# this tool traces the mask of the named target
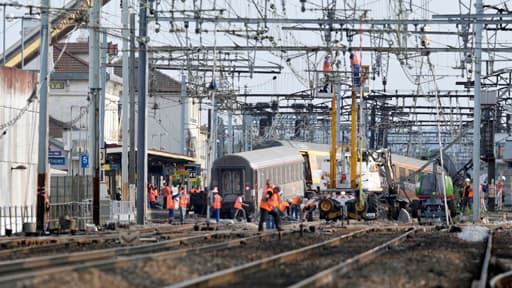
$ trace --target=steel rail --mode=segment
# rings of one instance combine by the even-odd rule
[[[41,249],[64,247],[67,245],[72,245],[76,243],[76,239],[80,239],[93,240],[97,239],[106,240],[115,239],[119,238],[119,233],[112,233],[107,233],[92,234],[80,235],[71,235],[67,237],[53,237],[35,238],[19,237],[15,239],[9,239],[4,241],[0,241],[0,245],[8,245],[14,248],[10,248],[0,249],[0,258],[12,253],[31,253],[36,252]],[[166,227],[145,228],[138,230],[128,230],[131,232],[137,232],[141,233],[140,237],[158,236],[183,232],[185,232],[194,226],[188,224],[185,226],[175,227],[168,229],[161,229]],[[35,246],[19,247],[21,242],[30,243],[24,245],[33,245]],[[197,231],[189,231],[193,233]],[[40,244],[35,242],[42,242]]]
[[[131,256],[129,254],[125,255],[109,255],[110,259],[101,259],[89,262],[84,262],[84,260],[91,260],[84,255],[85,258],[65,266],[52,267],[47,269],[43,269],[33,270],[33,267],[21,267],[21,271],[15,271],[16,273],[0,276],[0,282],[3,285],[14,284],[20,281],[29,281],[36,279],[42,275],[46,277],[53,275],[59,275],[63,273],[75,272],[93,268],[98,269],[106,269],[114,267],[119,268],[136,262],[145,260],[181,257],[197,253],[219,249],[234,247],[246,244],[249,240],[262,239],[279,235],[292,233],[294,231],[290,231],[265,233],[265,234],[247,237],[204,246],[168,251]],[[46,265],[52,265],[55,263],[46,263]],[[73,264],[78,262],[81,264]]]
[[[363,263],[368,261],[377,256],[393,245],[395,245],[405,240],[412,234],[417,232],[418,228],[414,228],[399,236],[380,245],[360,254],[345,261],[335,266],[318,273],[295,284],[291,286],[291,288],[308,287],[316,287],[327,284],[333,282],[337,274],[342,274],[346,272],[352,267],[357,264]]]
[[[174,247],[181,245],[186,241],[195,241],[199,240],[210,239],[214,236],[224,234],[228,235],[233,233],[220,232],[203,235],[184,237],[161,242],[134,246],[112,248],[81,252],[77,252],[63,255],[44,256],[24,259],[5,261],[0,262],[0,276],[6,275],[14,272],[18,273],[23,272],[28,269],[33,271],[46,268],[49,265],[55,266],[66,265],[72,265],[80,262],[101,260],[121,256],[125,256],[146,253],[159,249]]]
[[[492,254],[492,251],[493,233],[491,229],[487,240],[487,244],[485,256],[483,261],[482,268],[478,285],[481,288],[485,288],[487,287],[488,279],[488,273],[489,265]]]
[[[374,228],[366,228],[328,240],[315,244],[262,259],[258,260],[235,267],[223,270],[207,275],[172,285],[167,288],[200,287],[211,287],[217,285],[229,285],[230,282],[238,280],[249,274],[259,270],[265,269],[277,263],[283,263],[295,261],[300,257],[317,249],[340,244],[345,240],[362,234],[374,231],[389,230],[391,229],[387,227],[382,229]],[[400,237],[404,237],[409,234],[412,230],[400,236]]]
[[[96,243],[93,241],[105,241],[119,239],[120,234],[108,233],[110,234],[88,235],[83,235],[78,239],[81,241],[77,241],[76,237],[71,238],[59,239],[57,238],[49,241],[55,241],[57,242],[46,244],[42,244],[34,246],[20,247],[16,248],[6,249],[0,250],[0,257],[4,257],[8,256],[12,254],[17,254],[30,256],[30,254],[37,253],[42,253],[48,250],[54,249],[65,248],[69,246],[78,245],[100,244],[102,243]],[[139,235],[139,238],[156,237],[170,235],[183,236],[179,233],[187,232],[182,230],[167,230],[169,231],[164,231],[146,232]],[[193,236],[196,231],[190,231],[188,236]],[[227,232],[225,231],[216,231],[219,232]],[[93,249],[96,250],[102,250],[100,249]],[[137,231],[131,231],[134,232],[139,232]],[[2,261],[0,261],[1,266]]]

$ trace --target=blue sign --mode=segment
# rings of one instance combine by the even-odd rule
[[[62,156],[62,151],[57,151],[59,150],[51,151],[52,150],[48,151],[48,156],[51,157]]]
[[[63,157],[49,157],[48,160],[50,165],[65,165],[65,159],[67,158]]]
[[[88,154],[84,154],[86,153],[80,155],[81,168],[87,168],[89,165],[89,158]]]
[[[121,167],[121,164],[119,163],[110,163],[109,165],[111,170],[118,169],[122,168]]]

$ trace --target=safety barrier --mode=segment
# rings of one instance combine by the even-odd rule
[[[27,206],[8,206],[0,207],[0,236],[18,233],[23,231],[23,223],[36,223],[36,211],[34,205],[29,205]]]

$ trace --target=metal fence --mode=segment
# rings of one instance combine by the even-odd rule
[[[121,224],[125,225],[135,223],[136,220],[135,215],[135,207],[134,202],[126,201],[122,201],[102,200],[100,204],[100,218],[101,224],[114,223]]]
[[[34,204],[29,206],[12,206],[0,207],[0,237],[10,233],[17,233],[22,232],[23,228],[23,223],[36,223],[36,208]]]
[[[93,223],[92,212],[92,198],[93,193],[92,176],[56,176],[51,177],[50,186],[50,194],[49,198],[50,206],[49,229],[60,229],[59,220],[62,217],[68,217],[76,222],[76,229],[85,229],[87,223]]]
[[[50,208],[48,224],[50,229],[60,229],[60,218],[65,217],[72,220],[75,224],[75,229],[82,230],[86,229],[86,224],[93,224],[92,201],[93,196],[92,176],[52,176],[50,182],[50,193],[49,198]],[[23,231],[23,223],[31,222],[36,224],[36,208],[34,204],[30,206],[14,206],[0,207],[0,236],[6,235],[6,231],[14,234]],[[136,223],[134,202],[125,201],[100,200],[100,226],[108,223],[127,224]]]

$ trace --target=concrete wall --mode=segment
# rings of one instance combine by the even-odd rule
[[[27,106],[29,97],[36,86],[37,74],[29,71],[0,67],[0,206],[28,206],[36,203],[37,157],[38,145],[39,101],[34,101]],[[20,110],[28,106],[26,112]],[[11,122],[9,126],[5,124]]]
[[[73,123],[76,127],[81,124],[87,127],[88,123],[87,118],[87,114],[81,116],[80,107],[87,107],[88,103],[87,99],[88,93],[88,80],[67,80],[64,89],[51,89],[49,93],[48,106],[48,111],[50,116],[60,121],[70,123],[73,119]],[[120,96],[121,85],[113,81],[107,81],[105,116],[105,141],[109,143],[120,143],[120,131],[118,105],[120,102]]]

